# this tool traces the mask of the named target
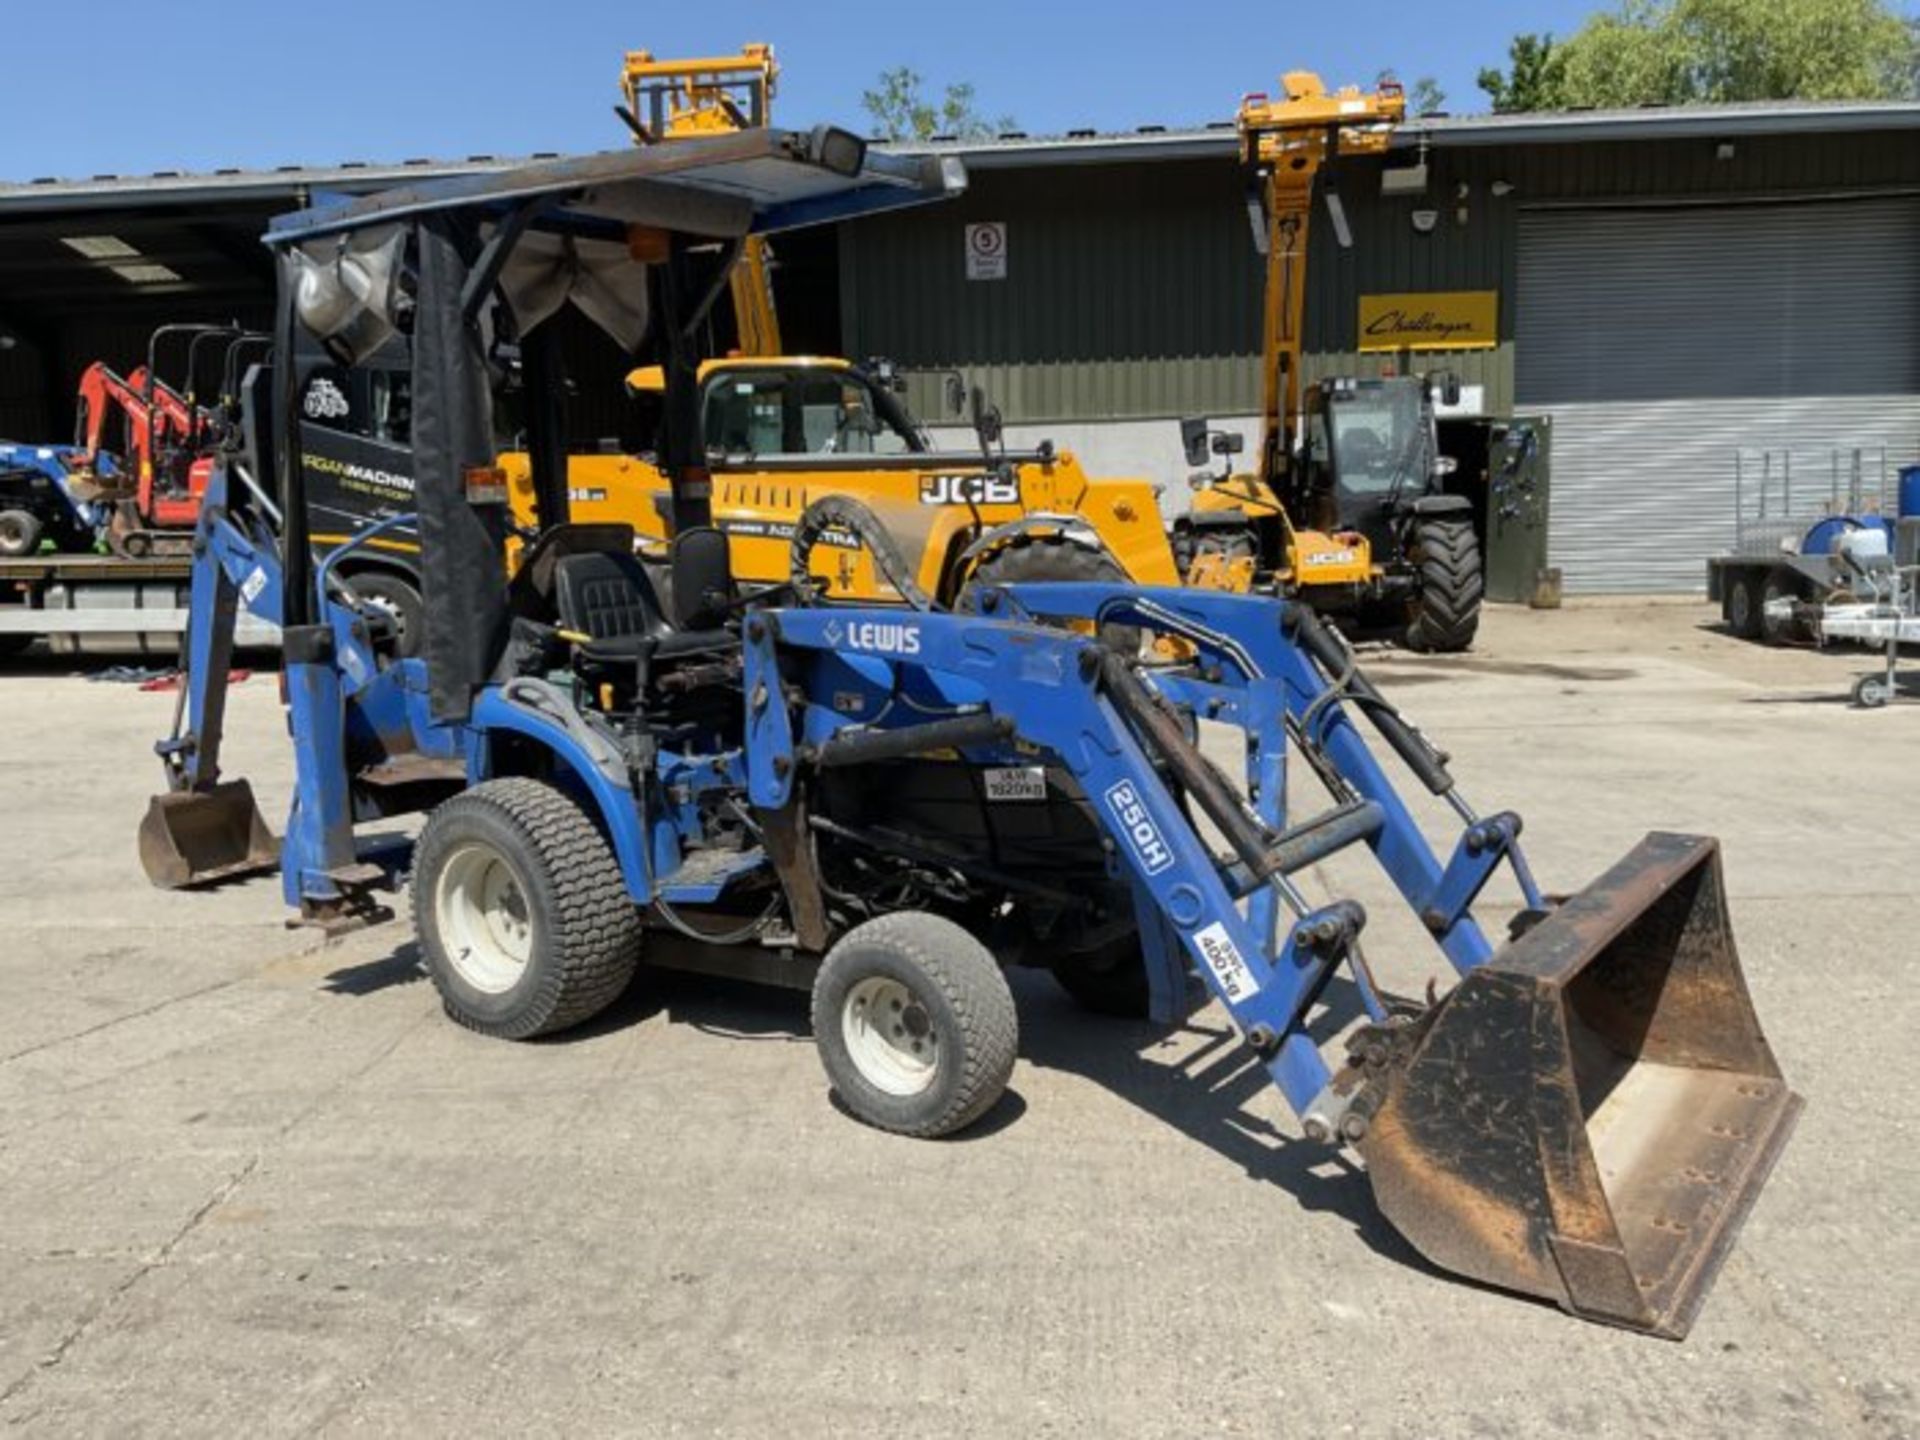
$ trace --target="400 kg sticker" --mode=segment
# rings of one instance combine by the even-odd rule
[[[1216,922],[1192,934],[1192,943],[1228,1001],[1237,1003],[1257,993],[1260,987],[1255,975],[1229,934],[1223,922]]]

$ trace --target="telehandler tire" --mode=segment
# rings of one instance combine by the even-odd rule
[[[1407,648],[1425,653],[1454,653],[1469,650],[1477,632],[1484,589],[1484,576],[1478,542],[1471,523],[1462,520],[1438,519],[1419,522],[1413,529],[1407,556],[1419,574],[1419,595],[1412,603],[1405,633]]]
[[[966,584],[969,591],[976,586],[1034,582],[1127,584],[1129,577],[1113,556],[1061,539],[1025,537],[1013,541],[981,561]],[[1140,627],[1109,623],[1100,627],[1100,639],[1107,647],[1129,656],[1138,655],[1143,639]]]
[[[812,1021],[817,1049],[834,1092],[855,1118],[884,1131],[922,1138],[943,1136],[973,1123],[999,1099],[1010,1078],[1018,1043],[1017,1013],[1004,974],[988,949],[954,922],[926,912],[903,911],[867,921],[847,933],[829,951],[816,976],[812,994]]]
[[[640,958],[641,922],[607,842],[578,804],[551,786],[523,777],[485,782],[441,804],[430,814],[416,846],[412,882],[413,915],[426,965],[448,1015],[466,1028],[502,1039],[526,1039],[567,1029],[599,1013],[626,989]]]

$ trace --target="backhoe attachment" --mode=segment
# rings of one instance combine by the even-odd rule
[[[243,779],[219,783],[202,790],[180,790],[153,797],[139,828],[138,846],[141,862],[150,882],[161,888],[187,888],[274,870],[279,863],[279,846],[261,815],[249,783]]]
[[[1717,841],[1655,833],[1590,887],[1551,912],[1416,1019],[1364,1029],[1351,1044],[1362,1096],[1349,1113],[1380,1209],[1432,1263],[1490,1284],[1549,1298],[1576,1315],[1673,1338],[1685,1335],[1733,1238],[1789,1135],[1802,1104],[1782,1079],[1748,996],[1725,907]]]

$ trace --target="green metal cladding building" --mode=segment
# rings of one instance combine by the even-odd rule
[[[1706,558],[1732,543],[1735,494],[1803,507],[1860,487],[1869,499],[1898,464],[1920,460],[1920,105],[1780,105],[1415,120],[1400,128],[1386,158],[1341,160],[1327,170],[1354,243],[1337,245],[1326,205],[1315,208],[1306,327],[1308,374],[1373,373],[1384,364],[1456,370],[1471,412],[1550,417],[1551,502],[1529,514],[1570,591],[1699,591]],[[1261,277],[1234,130],[1229,126],[927,146],[966,158],[973,184],[959,202],[781,238],[775,286],[790,348],[958,368],[1000,403],[1014,437],[1072,445],[1095,472],[1152,476],[1172,517],[1188,495],[1175,419],[1197,413],[1248,430],[1257,404]],[[148,332],[167,321],[265,320],[273,273],[258,239],[270,216],[332,191],[356,193],[513,163],[480,155],[459,161],[289,167],[275,171],[0,181],[0,434],[29,440],[71,433],[74,380],[93,358],[125,370],[144,361]],[[620,443],[633,422],[619,382],[628,361],[582,323],[570,335],[573,431],[584,448]],[[1411,313],[1475,311],[1486,331],[1481,349],[1361,353],[1360,307],[1398,296]],[[914,398],[922,415],[937,416],[939,386],[928,381]]]
[[[1920,105],[1766,105],[1420,120],[1403,127],[1388,157],[1341,160],[1324,173],[1339,196],[1354,243],[1341,247],[1323,203],[1313,217],[1306,326],[1307,374],[1376,373],[1386,364],[1456,371],[1471,410],[1551,417],[1550,555],[1572,592],[1696,591],[1704,585],[1702,560],[1731,544],[1737,474],[1750,507],[1762,472],[1797,505],[1858,486],[1871,504],[1898,465],[1920,461]],[[1232,128],[930,145],[965,156],[973,186],[959,203],[849,224],[839,238],[840,341],[846,353],[958,368],[997,399],[1016,437],[1050,435],[1105,473],[1148,473],[1164,483],[1170,513],[1185,505],[1175,418],[1201,412],[1247,424],[1257,407],[1261,272]],[[1490,295],[1498,317],[1484,349],[1361,353],[1360,310],[1367,297],[1408,296],[1446,308]],[[970,228],[985,225],[995,264],[969,264]]]

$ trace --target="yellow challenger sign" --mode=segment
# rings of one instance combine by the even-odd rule
[[[1498,293],[1491,291],[1362,295],[1359,302],[1359,351],[1471,349],[1494,348],[1497,344]]]

